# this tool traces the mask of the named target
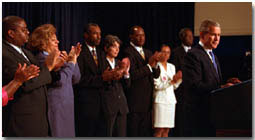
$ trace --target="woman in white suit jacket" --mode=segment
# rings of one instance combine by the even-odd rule
[[[161,50],[162,55],[161,59],[158,63],[161,72],[159,78],[155,79],[154,80],[154,86],[155,88],[153,96],[153,121],[154,133],[154,137],[168,137],[168,132],[169,134],[170,128],[174,128],[175,108],[176,100],[175,96],[174,91],[180,85],[182,81],[182,73],[183,72],[179,71],[175,74],[175,66],[172,64],[167,62],[167,61],[170,57],[170,47],[166,45],[162,45]]]

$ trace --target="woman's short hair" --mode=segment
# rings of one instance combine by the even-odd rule
[[[115,43],[113,42],[116,42],[121,45],[122,43],[122,42],[117,36],[111,35],[106,35],[106,36],[103,43],[104,47],[106,47],[106,49],[107,49]]]
[[[29,38],[28,45],[30,49],[39,51],[43,51],[47,48],[45,48],[48,44],[49,40],[52,36],[56,34],[56,28],[51,24],[44,24],[40,26],[35,29],[32,33]]]

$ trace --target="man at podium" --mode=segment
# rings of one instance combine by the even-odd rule
[[[236,78],[230,79],[228,84],[222,85],[222,77],[219,63],[217,57],[213,54],[213,50],[216,49],[220,41],[221,29],[220,24],[214,21],[210,20],[204,20],[201,24],[199,29],[200,35],[200,42],[189,51],[184,59],[183,75],[184,93],[184,107],[183,105],[184,121],[183,119],[184,124],[182,134],[184,136],[190,136],[203,137],[201,136],[209,137],[216,136],[216,131],[210,120],[210,91],[221,87],[225,87],[233,85],[233,80],[235,84],[236,83],[241,82]]]

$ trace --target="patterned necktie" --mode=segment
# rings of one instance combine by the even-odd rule
[[[140,54],[145,61],[145,56],[142,48],[140,51]]]
[[[95,49],[92,50],[92,55],[95,62],[98,67],[98,62],[97,55]]]
[[[209,54],[211,55],[214,67],[218,75],[217,63],[216,65],[216,63],[214,55],[212,51],[210,51]]]

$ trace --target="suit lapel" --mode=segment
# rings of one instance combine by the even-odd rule
[[[116,59],[115,60],[115,69],[118,65],[118,61],[120,60]]]
[[[99,69],[97,70],[102,70],[103,66],[104,68],[104,64],[105,62],[103,61],[106,61],[106,56],[105,59],[103,53],[102,55],[103,52],[98,48],[96,48],[96,50],[98,61],[98,66],[96,66],[95,60],[94,62],[95,66]]]
[[[3,41],[3,44],[4,42],[6,46],[7,46],[9,47],[5,47],[14,55],[16,55],[14,56],[18,58],[17,59],[21,60],[26,63],[29,64],[31,63],[28,61],[27,60],[23,55],[18,52],[11,46]]]
[[[150,56],[149,53],[146,49],[143,50],[145,55],[145,60],[143,61],[147,62],[147,59],[148,61]]]
[[[220,81],[222,81],[222,77],[221,72],[220,64],[216,55],[215,56],[215,60],[217,65],[218,73],[218,74]]]
[[[29,63],[35,64],[39,64],[36,62],[38,62],[34,56],[32,55],[34,54],[32,54],[27,50],[23,48],[22,49],[22,50],[26,56],[29,60],[30,62]]]
[[[131,49],[134,53],[135,57],[139,59],[140,62],[145,62],[146,59],[147,59],[148,55],[144,50],[145,59],[145,60],[144,60],[138,51],[131,45],[130,44]]]
[[[181,46],[182,50],[181,48],[181,54],[183,58],[186,54],[187,54],[184,49],[183,46]]]
[[[213,64],[209,56],[205,50],[204,50],[202,46],[198,45],[201,47],[199,48],[203,50],[201,51],[203,51],[206,58],[209,63],[211,71],[212,71],[212,73],[217,81],[219,82],[220,81],[219,76],[216,71],[216,69],[215,69]]]

